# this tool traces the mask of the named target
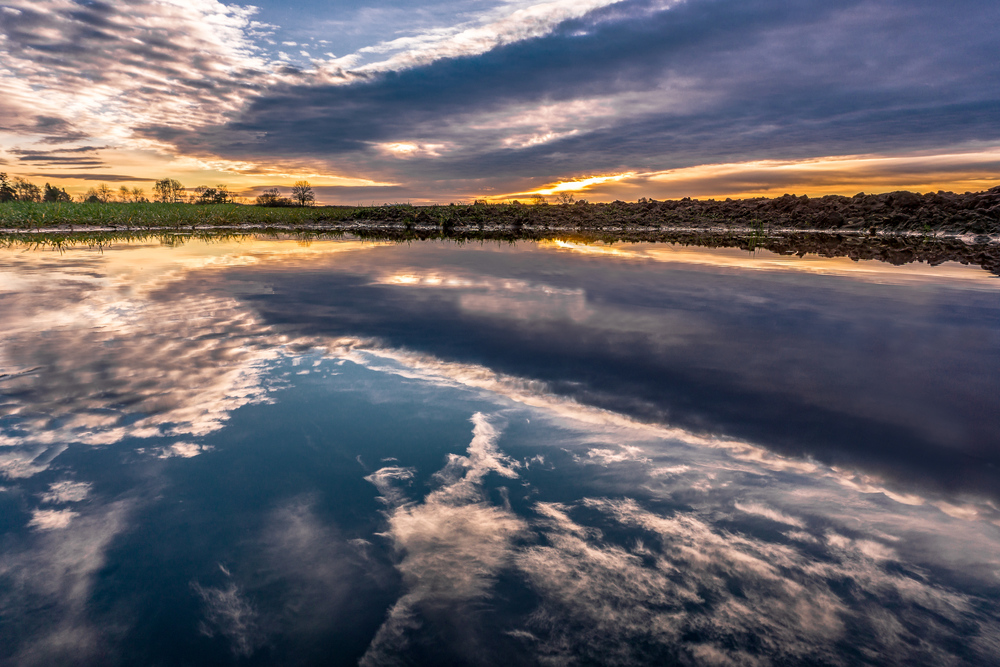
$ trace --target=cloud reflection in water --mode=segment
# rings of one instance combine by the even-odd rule
[[[526,663],[679,661],[702,664],[789,662],[987,662],[1000,651],[1000,511],[990,495],[884,479],[876,470],[789,454],[724,430],[668,424],[600,401],[598,381],[631,370],[640,356],[659,371],[705,350],[728,326],[708,306],[735,303],[752,292],[706,273],[661,273],[627,291],[641,257],[606,258],[542,247],[517,252],[477,248],[469,260],[446,260],[442,247],[385,248],[350,243],[190,247],[153,262],[120,262],[130,251],[3,260],[16,278],[0,296],[4,314],[2,456],[6,497],[19,497],[18,520],[0,555],[0,617],[22,638],[5,658],[36,665],[77,654],[87,661],[118,641],[90,616],[91,598],[118,541],[139,526],[130,518],[170,500],[169,485],[182,486],[187,468],[231,475],[246,459],[224,436],[237,411],[270,409],[285,431],[270,448],[293,455],[292,440],[310,419],[335,436],[352,424],[324,414],[297,415],[284,405],[276,387],[331,386],[376,405],[419,396],[413,415],[476,404],[471,439],[431,468],[404,448],[390,449],[380,470],[349,469],[381,498],[379,528],[359,536],[337,527],[365,505],[330,510],[327,487],[297,489],[294,497],[250,496],[262,517],[222,556],[199,552],[211,566],[185,579],[201,632],[223,640],[230,659],[266,656],[284,641],[318,644],[377,590],[388,599],[383,620],[354,658],[377,665],[438,650],[460,662],[486,662],[490,652]],[[826,397],[846,415],[866,414],[854,395],[817,387],[824,374],[772,378],[756,365],[805,351],[775,344],[740,366],[741,340],[734,352],[694,367],[705,373],[729,370],[727,390],[769,387],[770,397],[802,391],[814,402]],[[112,496],[71,463],[74,448],[109,448],[124,443],[131,449],[122,466],[141,461],[156,473],[131,491]],[[843,302],[876,290],[872,303],[886,308],[872,271],[823,304],[839,314]],[[770,300],[802,288],[780,274],[749,295]],[[798,300],[771,311],[792,321],[812,312]],[[539,349],[557,361],[534,375],[519,371],[536,361]],[[905,417],[911,392],[890,407],[886,421]],[[491,358],[489,328],[513,350]],[[533,253],[559,253],[542,272]],[[666,277],[676,298],[657,304]],[[200,527],[232,518],[219,508]],[[353,370],[337,375],[321,368],[335,362]],[[936,299],[920,286],[907,299]],[[748,338],[767,331],[749,319]],[[529,348],[556,331],[555,343]],[[304,359],[312,375],[294,375]],[[575,363],[593,375],[574,378]],[[589,356],[603,348],[611,363]],[[642,399],[643,384],[626,388]]]

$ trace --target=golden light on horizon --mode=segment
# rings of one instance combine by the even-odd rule
[[[582,192],[594,186],[611,182],[615,182],[633,178],[637,175],[634,171],[625,173],[596,176],[559,182],[553,185],[517,194],[522,196],[543,195],[552,195],[567,192]]]
[[[923,193],[941,190],[959,192],[986,190],[1000,183],[1000,148],[991,146],[965,152],[949,152],[937,154],[822,156],[798,160],[761,160],[707,164],[653,172],[628,172],[573,179],[515,193],[487,198],[492,200],[586,192],[594,201],[633,200],[643,197],[671,199],[687,196],[695,198],[747,198],[780,196],[785,193],[814,196],[833,194],[851,196],[859,192],[869,193],[908,190]]]

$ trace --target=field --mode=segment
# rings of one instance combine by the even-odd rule
[[[195,205],[183,203],[51,203],[10,202],[0,204],[0,229],[23,230],[73,227],[152,228],[189,228],[193,226],[255,226],[260,227],[298,225],[319,220],[334,220],[342,218],[351,209],[329,208],[320,209],[300,208],[266,208],[233,204]]]
[[[517,235],[533,231],[585,231],[615,234],[686,229],[722,231],[823,230],[861,233],[983,235],[1000,235],[1000,185],[985,192],[960,194],[939,192],[924,194],[900,192],[846,196],[758,198],[726,201],[691,199],[627,202],[524,205],[518,202],[433,205],[388,204],[377,206],[262,207],[233,204],[93,203],[51,203],[9,202],[0,204],[0,230],[70,230],[95,227],[116,230],[194,230],[207,228],[304,230],[321,228],[355,233],[365,231],[505,231]]]

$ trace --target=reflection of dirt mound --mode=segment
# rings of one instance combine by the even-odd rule
[[[459,241],[472,240],[569,240],[583,242],[658,242],[715,248],[739,248],[750,251],[762,249],[784,255],[799,255],[814,254],[825,257],[848,257],[854,260],[876,260],[899,266],[914,262],[925,262],[933,266],[949,261],[979,266],[993,274],[1000,275],[1000,243],[987,238],[970,243],[954,237],[908,236],[872,236],[848,232],[786,231],[776,232],[707,230],[658,230],[626,229],[600,232],[588,231],[560,233],[556,230],[540,230],[525,228],[515,231],[492,228],[477,233],[455,229],[444,232],[422,229],[401,230],[382,227],[374,231],[360,228],[353,230],[358,236],[389,240],[448,238]]]

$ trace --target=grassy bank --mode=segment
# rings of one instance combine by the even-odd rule
[[[0,230],[76,229],[95,226],[116,229],[154,229],[173,230],[205,228],[278,229],[337,229],[354,233],[368,231],[401,232],[505,231],[517,237],[531,231],[568,230],[626,235],[635,230],[655,232],[682,229],[751,229],[763,234],[772,229],[902,233],[1000,235],[1000,186],[981,193],[931,193],[922,195],[908,192],[815,198],[790,196],[721,201],[688,199],[659,201],[525,205],[514,202],[413,206],[405,204],[359,207],[333,206],[304,208],[243,206],[235,204],[85,203],[41,203],[9,202],[0,204]]]
[[[61,227],[166,228],[255,226],[264,228],[272,226],[297,226],[324,220],[334,221],[345,217],[352,209],[335,207],[317,209],[307,208],[266,208],[233,204],[198,205],[183,203],[53,203],[8,202],[0,204],[0,229],[13,229],[22,230]]]

